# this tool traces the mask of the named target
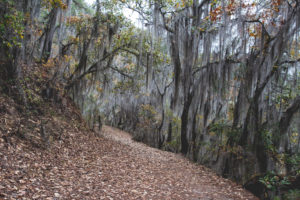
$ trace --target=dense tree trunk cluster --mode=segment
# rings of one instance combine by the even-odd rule
[[[259,175],[261,183],[268,187],[263,178],[269,171],[280,177],[299,177],[300,117],[299,35],[300,29],[300,0],[237,1],[233,0],[216,0],[170,1],[160,0],[119,2],[114,4],[106,0],[95,2],[94,10],[87,8],[81,0],[63,0],[47,1],[26,0],[14,2],[8,1],[0,1],[1,30],[0,42],[1,80],[16,78],[21,99],[27,104],[27,97],[22,88],[22,67],[36,61],[53,72],[45,88],[56,90],[59,82],[81,109],[91,128],[104,122],[130,131],[136,140],[142,141],[152,146],[176,152],[180,152],[193,160],[207,165],[221,174],[247,185],[255,175]],[[118,10],[125,7],[138,13],[140,17],[135,26],[129,23]],[[14,29],[2,29],[8,25],[14,26]],[[277,189],[284,185],[276,185]]]
[[[157,84],[156,90],[153,86],[148,97],[134,99],[130,98],[130,91],[124,94],[118,94],[115,103],[120,109],[108,121],[115,125],[133,132],[136,138],[154,146],[169,150],[183,153],[194,160],[212,167],[221,174],[246,184],[255,174],[262,176],[269,171],[273,171],[284,177],[295,173],[294,168],[289,166],[287,159],[299,154],[299,106],[299,62],[299,1],[293,1],[277,4],[279,11],[275,11],[273,16],[275,25],[270,25],[261,18],[254,19],[243,14],[243,5],[236,3],[235,15],[226,14],[220,15],[218,23],[206,20],[211,17],[213,8],[209,1],[195,1],[191,4],[173,12],[165,11],[164,2],[157,1],[153,6],[153,23],[157,27],[149,28],[149,32],[164,29],[165,33],[154,39],[168,41],[163,44],[169,48],[166,54],[170,57],[172,68],[166,67],[164,63],[154,65],[164,71],[172,70],[172,76],[167,79],[172,83],[170,88],[164,83],[158,83],[153,79],[148,81],[148,70],[145,70],[146,85]],[[133,118],[127,116],[144,112],[144,104],[149,105],[157,111],[159,127],[154,121],[147,125],[143,117]],[[163,96],[159,88],[165,87],[166,91]],[[224,0],[219,3],[224,6],[228,2]],[[159,71],[154,71],[154,75],[158,77]],[[105,113],[110,113],[111,109],[107,109]],[[158,15],[155,9],[159,10]]]

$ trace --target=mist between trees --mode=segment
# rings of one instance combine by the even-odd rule
[[[56,92],[61,90],[70,95],[80,108],[92,129],[101,117],[102,122],[130,131],[135,139],[161,149],[181,153],[193,160],[210,167],[223,176],[233,179],[263,198],[287,198],[300,192],[294,188],[299,182],[300,112],[300,57],[299,46],[300,4],[299,0],[260,0],[256,1],[218,0],[119,0],[97,0],[93,6],[89,7],[81,0],[22,0],[18,1],[0,0],[0,30],[1,60],[6,62],[1,69],[2,80],[16,78],[21,102],[30,107],[31,102],[23,88],[24,78],[21,68],[37,63],[46,68],[52,73],[45,90],[45,95],[52,99]],[[141,26],[136,26],[122,14],[125,8],[138,13]]]

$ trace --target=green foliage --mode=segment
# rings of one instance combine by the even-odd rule
[[[149,123],[157,123],[156,118],[157,114],[158,114],[154,107],[149,104],[143,104],[140,106],[139,113],[139,118],[143,119],[143,120],[148,122]]]
[[[0,6],[1,10],[0,17],[0,47],[7,49],[7,48],[10,49],[16,46],[21,46],[21,42],[19,42],[23,39],[24,29],[24,16],[22,12],[18,11],[15,7],[15,2],[11,0],[0,0]]]
[[[114,15],[122,15],[122,3],[117,0],[102,0],[100,1],[101,7],[105,8],[103,10],[104,13],[110,13]]]
[[[210,132],[214,132],[218,134],[216,135],[220,135],[224,133],[225,132],[229,132],[230,128],[231,130],[231,126],[230,122],[223,119],[222,119],[220,120],[219,120],[209,125],[209,130]]]
[[[179,134],[175,134],[172,140],[173,141],[171,141],[166,144],[165,143],[165,148],[167,148],[171,150],[173,152],[179,152],[181,143],[180,135]]]
[[[275,196],[274,199],[275,200],[280,200],[280,197],[279,196]]]
[[[300,153],[296,153],[298,154],[294,154],[286,157],[286,162],[288,166],[293,170],[291,171],[294,171],[296,175],[297,177],[297,175],[300,176]]]
[[[158,66],[161,66],[163,64],[169,64],[171,63],[171,59],[169,55],[165,52],[167,52],[166,48],[168,47],[163,42],[161,39],[157,39],[159,40],[155,41],[153,51],[154,65],[156,68],[156,70],[159,70]],[[143,48],[146,49],[146,47]]]
[[[130,80],[125,80],[121,81],[116,79],[115,82],[114,80],[115,85],[113,89],[113,92],[116,93],[124,94],[125,92],[129,92],[129,91],[133,92],[133,93],[138,91],[140,90],[139,85],[135,84],[135,82],[133,80],[129,79]]]
[[[174,152],[178,152],[180,151],[181,141],[181,121],[180,117],[173,116],[171,120],[172,128],[172,141],[171,141],[167,144]]]
[[[273,143],[273,136],[272,132],[266,129],[262,130],[264,131],[260,131],[262,132],[260,133],[265,147],[267,150],[273,153],[277,152],[276,151],[275,147]]]
[[[290,190],[285,194],[284,195],[283,199],[286,200],[296,200],[300,199],[300,189],[293,189],[295,190]]]
[[[298,134],[297,130],[296,130],[292,131],[292,132],[290,136],[290,140],[292,144],[297,144],[299,140],[299,132]]]
[[[181,118],[175,115],[169,107],[169,105],[167,105],[166,110],[166,115],[167,117],[170,121],[172,129],[171,128],[172,134],[172,140],[169,142],[165,143],[165,147],[163,147],[167,150],[171,150],[173,152],[178,152],[180,151],[181,141]]]
[[[277,107],[278,109],[280,105],[284,107],[285,108],[287,108],[289,105],[290,100],[294,98],[294,97],[291,96],[291,93],[283,93],[285,92],[282,93],[277,95],[274,100],[275,104]]]
[[[84,0],[76,0],[76,3],[72,3],[71,6],[71,14],[72,16],[76,16],[82,14],[91,14],[89,15],[93,14],[93,10],[88,6]]]
[[[121,30],[120,33],[114,36],[115,42],[115,46],[119,47],[121,46],[125,46],[125,45],[130,43],[133,38],[135,34],[135,30],[133,26],[128,26],[130,27],[126,27]]]
[[[180,135],[181,129],[181,119],[178,117],[173,116],[172,119],[171,124],[172,122],[172,132],[178,135]]]
[[[278,68],[278,73],[280,74],[276,88],[278,91],[269,96],[265,96],[265,99],[272,102],[276,107],[279,110],[287,109],[295,97],[299,95],[300,93],[300,81],[299,77],[300,76],[296,77],[296,74],[290,73],[289,72],[290,65],[283,65],[281,66],[273,66],[277,68]],[[294,58],[289,58],[292,59]]]
[[[158,126],[161,122],[161,120],[160,116],[156,110],[152,105],[148,104],[143,104],[139,106],[138,117],[138,121],[139,121],[137,125],[137,133],[134,137],[134,139],[138,141],[143,141],[142,136],[143,138],[145,134],[150,133],[157,133],[156,131]]]
[[[67,5],[61,0],[47,0],[43,1],[47,4],[49,4],[52,8],[54,7],[64,9],[68,8],[67,7]]]
[[[263,177],[259,179],[259,182],[263,183],[267,189],[274,191],[278,189],[278,188],[282,186],[289,185],[291,184],[288,179],[287,177],[282,177],[278,176],[275,172],[271,171],[270,171]]]
[[[39,106],[41,105],[42,101],[43,101],[39,95],[35,94],[36,93],[32,90],[28,88],[25,88],[24,91],[28,100],[30,104],[30,105]]]
[[[235,128],[230,130],[230,131],[227,132],[227,136],[229,140],[230,139],[234,145],[235,144],[238,143],[239,140],[241,136],[241,131],[243,130],[239,127],[240,128]]]
[[[233,149],[227,146],[226,145],[230,139],[231,142],[229,143],[235,144],[239,141],[241,134],[241,128],[232,128],[232,126],[231,121],[223,119],[221,119],[209,125],[209,134],[212,136],[216,135],[219,137],[221,137],[221,145],[226,148],[226,149],[231,151]]]

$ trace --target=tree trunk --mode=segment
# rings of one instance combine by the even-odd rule
[[[187,133],[188,129],[187,128],[189,121],[189,111],[193,96],[193,94],[189,93],[187,101],[184,104],[184,105],[181,117],[181,153],[186,154],[187,154],[189,147],[189,145],[187,137]]]
[[[53,42],[53,38],[56,28],[56,24],[57,18],[60,8],[56,7],[53,7],[49,15],[49,18],[47,26],[45,30],[45,37],[42,51],[42,55],[41,57],[42,61],[46,63],[50,57],[51,55],[52,46]]]

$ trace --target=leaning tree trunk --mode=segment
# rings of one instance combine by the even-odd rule
[[[51,55],[52,46],[53,42],[53,38],[56,28],[56,24],[57,18],[60,8],[56,6],[54,6],[51,11],[49,15],[49,19],[45,30],[45,37],[42,52],[41,58],[43,62],[47,62]]]

